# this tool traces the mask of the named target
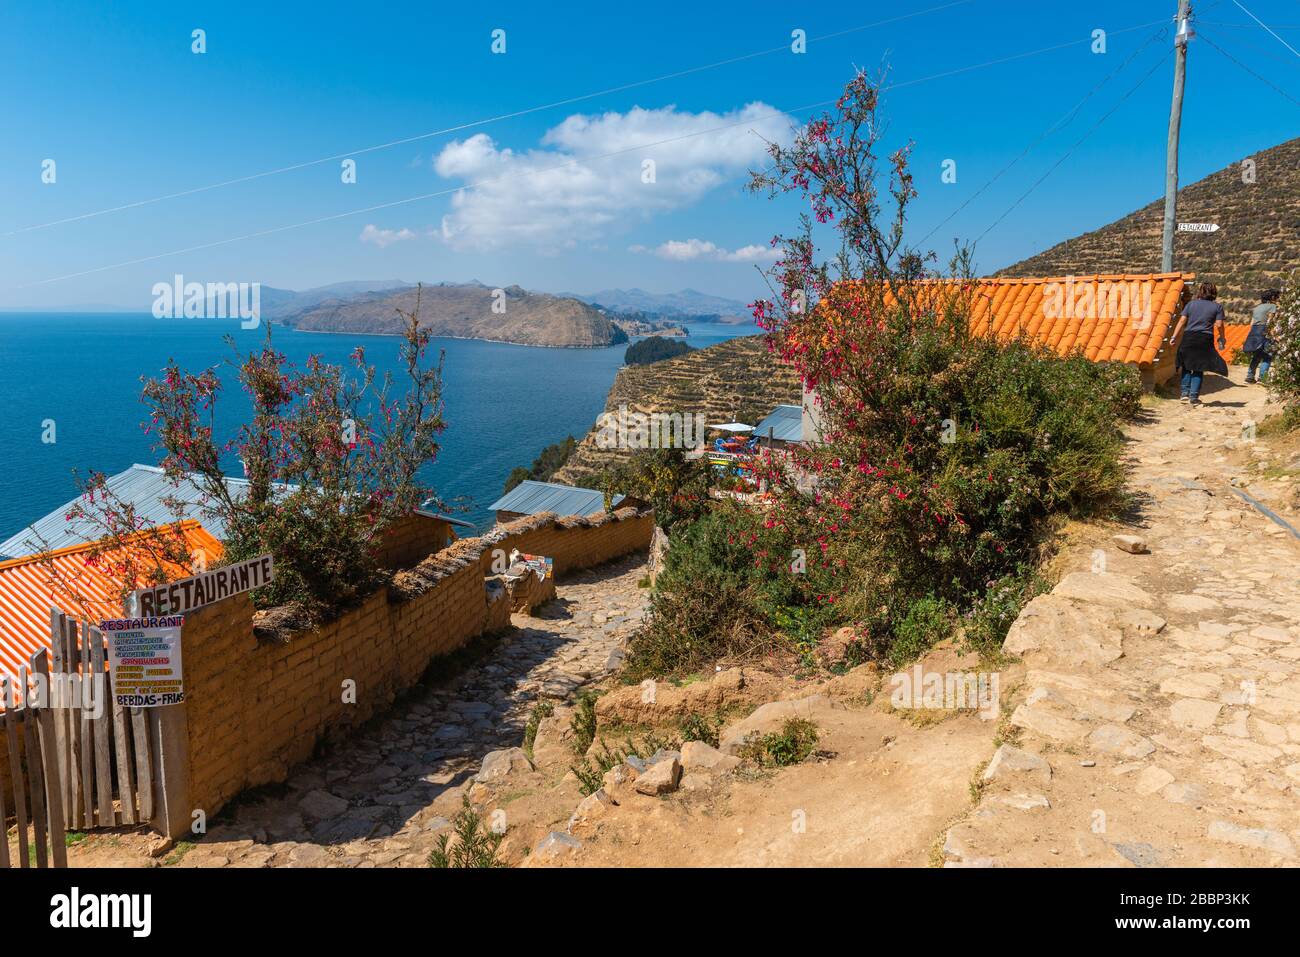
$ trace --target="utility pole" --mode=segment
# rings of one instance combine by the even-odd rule
[[[1191,7],[1190,0],[1179,0],[1175,36],[1175,72],[1168,134],[1165,201],[1162,242],[1162,272],[1173,272],[1178,182],[1178,159],[1182,106],[1183,102],[1188,41],[1192,35],[1190,29]]]

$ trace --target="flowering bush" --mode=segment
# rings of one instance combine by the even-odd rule
[[[276,580],[253,596],[260,607],[294,603],[312,620],[324,617],[372,591],[382,577],[376,556],[384,531],[434,495],[417,477],[421,468],[435,458],[443,422],[441,359],[429,361],[430,332],[419,324],[419,291],[414,310],[408,313],[398,355],[405,374],[400,395],[391,373],[380,378],[360,347],[353,352],[351,372],[313,356],[298,370],[272,345],[270,325],[262,348],[231,361],[252,406],[252,417],[224,442],[215,436],[215,408],[224,387],[214,368],[193,374],[169,363],[160,378],[144,380],[142,399],[151,412],[146,430],[155,437],[165,473],[178,487],[187,482],[199,490],[199,510],[217,515],[226,527],[223,561],[232,562],[270,552],[275,558]],[[118,555],[128,541],[146,564],[130,577],[158,580],[189,564],[184,541],[172,527],[151,523],[106,491],[102,476],[92,476],[83,488],[75,516],[92,521],[105,536],[100,549]],[[233,457],[242,464],[246,485],[228,483],[223,465]],[[178,498],[167,503],[176,517],[200,517],[194,506]]]
[[[918,636],[939,621],[959,621],[990,589],[1031,562],[1052,516],[1104,513],[1123,502],[1120,420],[1136,411],[1140,389],[1135,369],[1091,363],[1081,355],[1063,358],[1026,340],[998,343],[975,326],[968,254],[959,250],[945,277],[930,268],[932,260],[903,245],[906,208],[915,195],[904,149],[892,154],[886,171],[877,170],[877,88],[860,74],[847,87],[835,114],[809,123],[788,147],[772,145],[770,169],[753,177],[754,189],[802,195],[812,210],[794,239],[775,238],[783,253],[769,274],[773,295],[752,307],[772,349],[796,370],[815,400],[823,442],[762,454],[755,467],[766,493],[761,510],[728,510],[725,546],[712,524],[685,532],[682,543],[701,554],[683,554],[676,540],[667,557],[650,624],[633,648],[634,671],[697,667],[703,657],[751,652],[756,641],[781,635],[783,620],[855,625],[861,656],[887,657],[902,634],[911,655],[921,650]],[[831,262],[816,263],[813,220],[836,227],[840,249]],[[894,207],[883,226],[879,204],[886,191]]]
[[[1287,402],[1300,401],[1300,269],[1292,272],[1285,281],[1278,309],[1272,313],[1269,331],[1269,337],[1272,344],[1273,358],[1267,381],[1270,388]]]

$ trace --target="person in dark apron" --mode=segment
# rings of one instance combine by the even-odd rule
[[[1246,383],[1265,382],[1272,358],[1272,345],[1268,337],[1268,322],[1272,314],[1277,310],[1280,297],[1280,290],[1265,290],[1260,295],[1261,302],[1253,310],[1251,328],[1241,350],[1250,356],[1250,363],[1245,380]]]
[[[1203,282],[1199,285],[1196,297],[1184,308],[1176,325],[1172,338],[1179,343],[1176,359],[1176,366],[1181,375],[1181,399],[1193,406],[1201,406],[1200,393],[1204,375],[1208,370],[1227,377],[1229,370],[1224,359],[1215,348],[1216,337],[1220,349],[1226,347],[1225,331],[1226,319],[1222,306],[1217,301],[1217,287],[1214,283]]]

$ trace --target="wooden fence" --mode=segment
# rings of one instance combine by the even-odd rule
[[[0,690],[14,809],[4,808],[4,788],[0,786],[0,822],[12,815],[16,824],[18,867],[66,867],[65,832],[146,823],[154,816],[157,760],[144,710],[117,706],[112,699],[104,636],[100,630],[51,610],[51,647],[32,654],[29,668],[20,669],[17,683],[0,676]],[[9,841],[0,842],[0,868],[10,867]]]

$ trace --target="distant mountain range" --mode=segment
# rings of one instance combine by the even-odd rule
[[[751,320],[751,311],[745,303],[686,289],[673,293],[655,294],[637,288],[629,289],[608,289],[589,294],[568,294],[585,302],[618,312],[638,312],[665,318],[679,319],[693,317],[699,319],[706,318],[722,322],[742,322]]]
[[[1247,322],[1260,290],[1281,285],[1282,277],[1300,261],[1300,140],[1296,138],[1238,161],[1179,190],[1177,211],[1179,223],[1202,223],[1220,226],[1215,232],[1179,232],[1176,237],[1174,269],[1196,273],[1197,281],[1215,281],[1230,322]],[[998,275],[1027,277],[1159,272],[1164,199],[1157,199],[1144,207],[1094,231],[1067,240],[1001,271]]]

